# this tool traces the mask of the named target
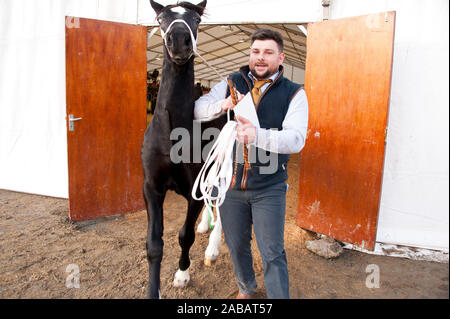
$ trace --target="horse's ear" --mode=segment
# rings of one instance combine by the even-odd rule
[[[152,7],[158,16],[160,13],[164,8],[164,6],[152,0],[150,0],[150,3]]]
[[[203,13],[207,3],[207,0],[203,0],[203,1],[196,5],[200,8],[199,9],[197,12],[200,14],[198,15],[203,15]]]

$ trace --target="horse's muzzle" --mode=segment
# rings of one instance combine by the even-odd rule
[[[176,64],[179,65],[183,65],[188,62],[190,58],[193,55],[191,55],[186,57],[182,57],[176,56],[172,57],[172,61]]]

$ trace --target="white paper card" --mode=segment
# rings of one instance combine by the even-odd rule
[[[259,122],[256,111],[255,106],[252,99],[251,93],[249,91],[244,97],[233,109],[235,115],[243,117],[249,120],[256,128],[260,128]]]

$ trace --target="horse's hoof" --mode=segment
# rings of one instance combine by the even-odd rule
[[[173,286],[178,288],[182,288],[186,287],[190,279],[189,271],[188,270],[182,271],[180,269],[176,272],[175,277],[173,282]]]
[[[216,258],[205,258],[204,261],[205,266],[208,266],[209,267],[216,262]]]

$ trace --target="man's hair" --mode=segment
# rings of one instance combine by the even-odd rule
[[[273,40],[277,43],[280,53],[283,52],[283,46],[284,48],[283,42],[283,38],[281,34],[277,31],[270,29],[260,29],[256,31],[251,35],[251,43],[252,45],[255,40]]]

